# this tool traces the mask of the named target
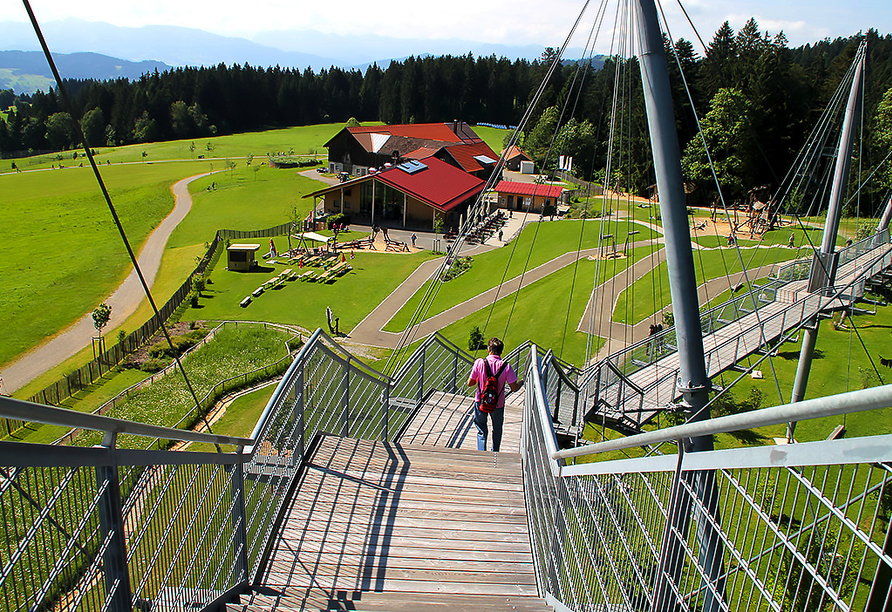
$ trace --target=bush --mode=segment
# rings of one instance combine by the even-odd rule
[[[459,276],[471,268],[473,263],[473,257],[459,257],[454,259],[444,272],[442,275],[442,280],[447,281],[451,280]]]
[[[189,297],[191,308],[197,308],[199,304],[199,293],[193,289],[190,293]]]
[[[167,366],[167,361],[162,359],[157,358],[153,358],[146,361],[141,364],[140,369],[145,372],[152,373],[158,372]]]
[[[471,351],[481,350],[486,348],[486,345],[483,334],[479,327],[480,326],[474,326],[471,330],[469,334],[468,349]]]
[[[336,213],[336,214],[329,216],[326,221],[326,227],[330,230],[334,224],[341,225],[343,224],[348,225],[351,223],[351,216],[341,213]]]

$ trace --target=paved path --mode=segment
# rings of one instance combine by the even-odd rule
[[[502,285],[494,287],[440,313],[429,318],[413,327],[409,337],[413,340],[420,339],[488,306],[495,301],[510,296],[519,289],[527,286],[585,257],[599,255],[601,248],[593,248],[565,253],[528,271],[523,275],[505,281]],[[387,323],[436,271],[443,259],[438,259],[425,262],[375,309],[352,330],[349,336],[352,341],[375,346],[393,348],[397,346],[403,333],[386,332],[381,330]],[[629,248],[635,248],[652,242],[648,240],[632,244]]]
[[[58,335],[25,354],[0,372],[0,377],[3,381],[3,390],[7,393],[13,393],[38,376],[58,365],[90,344],[96,333],[90,312]],[[178,181],[171,188],[175,198],[175,205],[172,211],[149,236],[138,256],[139,265],[149,286],[153,285],[167,241],[173,231],[191,209],[192,200],[188,190],[189,183],[213,173],[207,172]],[[112,306],[112,315],[107,329],[112,330],[133,314],[146,297],[135,271],[132,271],[120,286],[103,301]]]

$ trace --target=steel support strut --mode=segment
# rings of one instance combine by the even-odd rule
[[[639,57],[665,240],[666,255],[678,347],[679,367],[679,392],[692,421],[710,419],[709,410],[705,408],[711,387],[705,365],[697,289],[685,195],[680,163],[680,153],[665,50],[654,0],[636,0],[640,36]],[[714,470],[678,473],[685,485],[677,488],[670,509],[654,594],[653,609],[662,612],[679,609],[681,605],[680,579],[684,561],[684,550],[694,497],[700,510],[697,526],[699,563],[702,569],[704,598],[701,610],[712,612],[725,608],[725,585],[721,543],[718,531],[719,517]],[[713,450],[712,435],[684,440],[684,452]]]
[[[862,77],[866,47],[866,43],[862,43],[855,61],[855,69],[837,154],[834,176],[820,252],[815,254],[808,289],[813,292],[820,292],[834,283],[838,258],[835,252],[835,243],[838,231],[843,199],[848,181],[852,148],[853,134],[860,106]],[[805,395],[818,329],[818,319],[816,315],[809,320],[804,330],[798,366],[791,397],[791,403],[801,401]],[[792,441],[796,423],[790,422],[787,429],[787,439]]]

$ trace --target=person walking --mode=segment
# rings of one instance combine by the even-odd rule
[[[509,363],[500,358],[505,345],[498,337],[492,337],[488,343],[488,356],[475,360],[467,385],[476,386],[474,410],[474,422],[477,429],[477,450],[486,450],[488,434],[487,414],[492,417],[492,452],[499,452],[503,433],[505,394],[506,383],[513,393],[523,386],[523,380],[519,381]],[[495,383],[494,397],[490,398],[491,384],[493,378]]]
[[[412,247],[414,248],[416,247],[416,243],[417,237],[415,233],[412,233],[411,237]]]

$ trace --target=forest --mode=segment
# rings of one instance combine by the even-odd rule
[[[403,123],[459,120],[518,125],[557,51],[548,48],[538,61],[468,56],[410,57],[383,68],[373,64],[363,72],[334,67],[319,72],[242,65],[178,68],[146,75],[135,81],[63,81],[88,144],[94,147],[203,137],[288,126],[356,120]],[[863,134],[858,148],[860,173],[872,177],[862,192],[870,196],[870,208],[878,207],[892,184],[892,174],[884,160],[892,144],[892,36],[874,31],[790,49],[783,34],[768,36],[753,18],[736,33],[727,22],[715,33],[702,56],[689,40],[666,41],[675,91],[675,104],[686,179],[694,186],[692,198],[706,203],[716,198],[693,111],[699,117],[710,150],[715,149],[725,195],[740,202],[753,187],[779,185],[849,67],[861,41],[868,43],[864,97]],[[628,191],[644,194],[652,181],[640,79],[635,60],[600,56],[583,60],[564,60],[549,82],[521,137],[522,144],[546,172],[559,154],[574,155],[574,174],[603,182],[611,131],[626,143],[608,181]],[[56,90],[26,96],[0,91],[1,108],[11,107],[5,119],[0,113],[0,156],[6,158],[79,147],[70,116]]]

